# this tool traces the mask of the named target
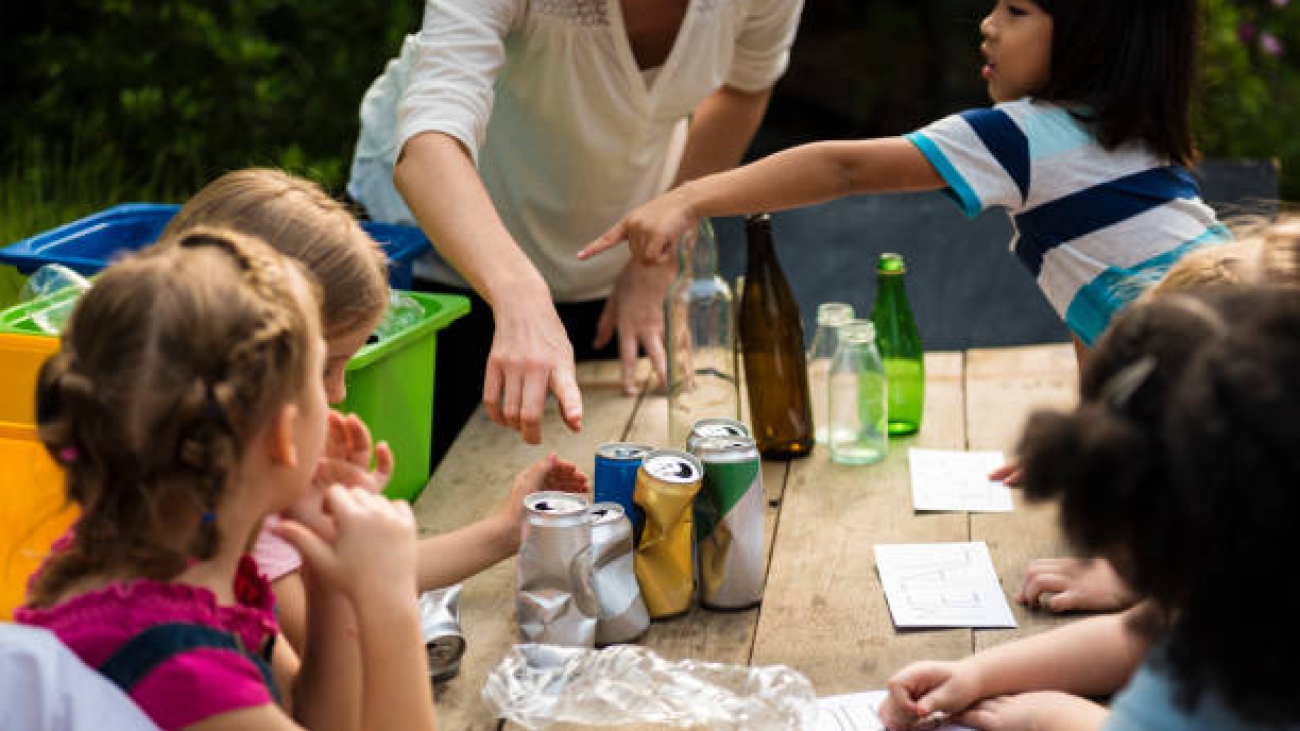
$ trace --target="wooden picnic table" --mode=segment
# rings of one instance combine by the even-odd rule
[[[873,544],[986,541],[1003,587],[1011,599],[1019,589],[1025,564],[1034,557],[1067,555],[1052,506],[1028,506],[1013,489],[1014,513],[915,513],[912,508],[907,447],[1012,451],[1026,417],[1035,406],[1068,406],[1075,401],[1077,374],[1074,350],[1068,345],[1044,345],[926,354],[927,393],[923,427],[917,435],[892,441],[890,454],[882,463],[864,468],[832,464],[824,447],[801,461],[763,463],[769,561],[766,593],[761,608],[737,613],[715,613],[696,608],[684,617],[654,624],[640,642],[666,658],[760,665],[785,664],[807,675],[819,696],[882,688],[886,679],[905,664],[916,659],[952,659],[1057,625],[1062,619],[1012,605],[1019,628],[1011,630],[896,631],[874,565]],[[666,398],[657,395],[623,396],[616,362],[595,362],[578,367],[584,400],[584,430],[574,435],[563,426],[552,404],[545,417],[542,447],[526,446],[517,434],[490,422],[480,408],[463,430],[414,507],[423,534],[444,532],[488,514],[506,494],[512,475],[552,449],[590,471],[597,445],[609,441],[634,441],[668,446]],[[462,626],[468,645],[458,676],[435,689],[440,728],[461,731],[498,731],[501,725],[479,697],[485,678],[519,637],[514,618],[514,560],[509,560],[467,581],[461,599]]]

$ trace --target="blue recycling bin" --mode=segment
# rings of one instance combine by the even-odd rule
[[[121,252],[138,250],[157,240],[162,231],[181,206],[174,204],[131,203],[117,205],[84,218],[36,235],[0,249],[0,264],[11,265],[25,276],[45,264],[58,263],[86,275],[97,273],[108,266]],[[412,270],[414,259],[429,249],[429,242],[419,227],[363,220],[361,227],[380,244],[389,260],[389,281],[394,289],[412,288]]]

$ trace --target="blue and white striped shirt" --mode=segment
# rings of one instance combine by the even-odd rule
[[[906,136],[919,148],[948,184],[948,191],[969,217],[992,207],[1006,208],[1018,233],[1010,245],[1071,331],[1091,346],[1115,314],[1155,282],[1185,253],[1231,238],[1199,195],[1197,183],[1187,170],[1158,157],[1141,144],[1125,144],[1113,150],[1104,149],[1089,127],[1059,105],[1025,99],[948,116]]]

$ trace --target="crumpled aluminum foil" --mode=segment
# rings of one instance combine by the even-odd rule
[[[810,725],[817,711],[813,685],[801,674],[785,666],[754,667],[689,660],[669,661],[638,645],[617,645],[598,650],[534,644],[515,645],[488,677],[481,695],[490,708],[500,717],[534,730],[561,722],[599,726],[653,723],[685,728],[699,727],[722,731],[801,731]]]

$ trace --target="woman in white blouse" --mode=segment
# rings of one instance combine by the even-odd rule
[[[574,356],[607,345],[616,331],[625,391],[634,392],[636,355],[643,348],[663,377],[662,298],[676,265],[653,267],[630,263],[626,255],[579,263],[574,253],[632,208],[681,182],[737,164],[763,117],[773,85],[786,68],[803,0],[428,0],[422,27],[367,93],[362,105],[362,128],[348,191],[377,220],[419,223],[441,255],[417,261],[416,275],[425,287],[449,291],[471,287],[487,304],[477,325],[455,325],[440,335],[437,398],[435,441],[448,442],[479,400],[465,380],[483,375],[482,401],[493,420],[518,430],[530,444],[540,441],[540,417],[548,392],[556,395],[564,421],[575,431],[581,427],[582,405],[574,374]],[[457,397],[466,402],[461,416],[443,417]],[[465,330],[476,330],[477,343],[460,340]]]

